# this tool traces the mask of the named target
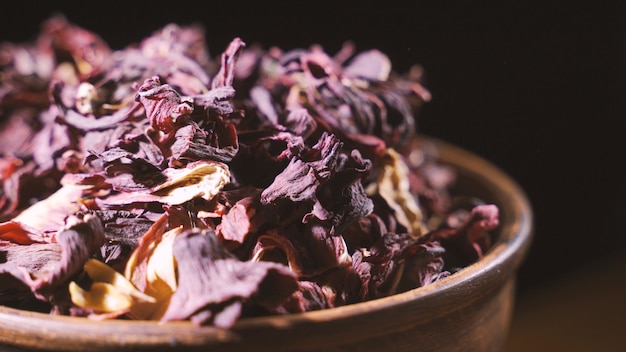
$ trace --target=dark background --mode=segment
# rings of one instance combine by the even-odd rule
[[[238,36],[250,44],[277,45],[285,50],[319,43],[330,53],[336,52],[344,41],[351,39],[359,50],[377,48],[389,55],[396,71],[404,72],[413,64],[422,64],[426,73],[426,85],[434,96],[419,116],[419,132],[457,144],[486,158],[511,175],[526,191],[535,212],[535,237],[530,251],[519,273],[519,295],[588,267],[615,253],[624,253],[626,208],[625,173],[626,110],[624,104],[626,89],[626,6],[613,3],[564,1],[483,2],[475,1],[407,1],[405,6],[392,1],[276,2],[255,1],[248,4],[229,2],[136,2],[12,3],[17,9],[3,10],[0,16],[0,40],[23,41],[31,39],[38,33],[40,22],[56,11],[63,12],[70,21],[99,34],[115,49],[137,42],[168,23],[188,24],[199,22],[205,26],[210,53],[218,56],[231,39]]]

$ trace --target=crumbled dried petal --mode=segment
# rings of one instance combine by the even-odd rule
[[[52,239],[61,247],[61,255],[58,262],[45,264],[50,269],[42,272],[40,268],[31,268],[38,271],[32,272],[25,267],[20,266],[20,260],[15,260],[2,264],[0,272],[6,272],[24,283],[32,292],[37,299],[55,304],[65,305],[57,299],[60,293],[58,289],[68,282],[70,278],[81,270],[83,265],[88,259],[104,243],[104,233],[101,223],[97,217],[87,214],[81,219],[74,217],[70,217],[67,222]]]
[[[60,263],[52,273],[47,277],[42,277],[35,280],[32,287],[36,296],[51,294],[57,286],[66,282],[71,276],[80,271],[83,265],[98,249],[105,241],[103,228],[100,219],[90,214],[86,214],[82,219],[74,216],[68,218],[64,227],[54,236],[53,240],[60,244],[62,248],[62,255]]]
[[[199,161],[188,165],[185,169],[177,169],[169,168],[163,171],[168,180],[152,189],[150,193],[161,198],[161,202],[169,204],[180,204],[197,197],[209,200],[213,198],[230,180],[230,173],[227,165],[216,162]]]
[[[103,224],[107,241],[100,249],[100,253],[95,257],[118,271],[123,271],[129,258],[130,254],[136,247],[142,237],[150,228],[154,223],[149,213],[135,213],[125,210],[96,210],[92,212],[100,218]]]
[[[68,53],[74,61],[79,72],[83,78],[87,78],[95,76],[106,69],[111,55],[111,51],[107,44],[96,34],[70,23],[65,17],[59,15],[51,18],[43,24],[46,35],[42,40],[49,40],[54,48]]]
[[[236,60],[241,52],[245,47],[245,43],[239,38],[233,39],[224,52],[221,57],[221,64],[218,72],[213,79],[212,84],[212,89],[229,86],[232,86],[234,80]]]
[[[345,67],[344,72],[346,75],[371,81],[387,81],[391,72],[392,65],[390,59],[383,53],[377,50],[371,50],[361,53],[360,53],[350,60],[350,63]]]
[[[128,259],[124,271],[124,276],[130,280],[133,284],[141,290],[144,291],[147,284],[147,267],[149,258],[155,247],[162,239],[167,227],[168,220],[166,215],[161,215],[141,237],[137,245]]]
[[[397,290],[401,292],[418,287],[425,286],[446,277],[450,275],[450,272],[444,269],[445,262],[443,257],[445,253],[445,249],[438,241],[426,241],[410,248],[413,253],[407,257],[403,274],[398,286]]]
[[[286,236],[279,234],[275,229],[258,236],[256,243],[252,251],[251,261],[268,261],[281,263],[289,268],[289,269],[300,277],[303,273],[303,268],[300,261],[300,257],[293,245]]]
[[[4,304],[15,300],[22,301],[24,298],[32,296],[31,290],[25,282],[25,277],[29,275],[36,277],[43,276],[55,269],[61,259],[61,246],[56,243],[32,243],[28,245],[24,245],[12,243],[8,243],[0,241],[0,258],[4,258],[0,261],[0,282],[2,282],[2,286],[0,286],[0,304]]]
[[[175,133],[171,149],[170,165],[182,164],[200,160],[212,160],[222,162],[230,162],[237,153],[238,147],[236,132],[233,125],[223,125],[221,129],[221,136],[216,143],[211,144],[211,134],[194,123],[191,123],[178,129]]]
[[[404,250],[412,240],[409,236],[404,236],[393,234],[387,234],[379,239],[372,247],[370,251],[355,251],[352,257],[353,261],[353,267],[363,283],[359,291],[361,300],[368,300],[387,296],[395,293],[404,269],[404,261],[399,259],[403,257]]]

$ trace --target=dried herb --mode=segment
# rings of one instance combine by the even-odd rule
[[[202,27],[169,25],[140,42],[115,52],[97,35],[58,16],[47,20],[34,44],[1,43],[0,52],[0,303],[28,309],[101,319],[183,320],[229,328],[241,317],[311,311],[371,300],[433,283],[478,260],[491,247],[491,231],[498,226],[498,208],[481,203],[468,208],[456,207],[448,190],[455,180],[454,171],[428,156],[423,147],[415,147],[416,117],[430,95],[422,84],[418,67],[402,75],[393,71],[389,58],[377,49],[359,53],[348,43],[332,57],[319,46],[287,51],[274,47],[249,46],[237,37],[215,59],[209,55]]]

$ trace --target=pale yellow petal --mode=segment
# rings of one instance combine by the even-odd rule
[[[132,306],[126,316],[136,320],[160,320],[160,319],[166,311],[169,305],[170,300],[174,292],[170,290],[170,287],[162,281],[156,280],[158,281],[153,282],[150,291],[155,295],[156,301],[154,302],[142,302],[132,305]]]
[[[177,286],[176,265],[172,250],[174,240],[183,230],[182,226],[166,232],[161,236],[155,236],[154,240],[149,243],[143,244],[147,247],[142,256],[147,262],[145,272],[145,278],[141,279],[135,275],[136,267],[139,263],[137,258],[133,262],[129,261],[129,265],[126,269],[126,274],[133,276],[139,280],[144,280],[146,284],[145,289],[145,293],[155,298],[155,302],[146,302],[139,304],[133,306],[128,314],[132,319],[155,320],[159,320],[167,309],[171,297],[175,291]]]
[[[131,297],[138,301],[155,302],[154,298],[140,291],[125,277],[106,264],[94,259],[89,259],[84,267],[85,270],[89,276],[95,283],[100,282],[110,284],[118,291]]]
[[[171,230],[165,233],[160,241],[156,246],[150,256],[148,261],[146,277],[149,287],[161,282],[169,287],[172,292],[176,290],[177,285],[176,276],[176,270],[175,261],[172,250],[174,240],[179,234],[183,232],[183,228],[179,227]]]
[[[166,169],[164,172],[169,180],[159,185],[152,190],[152,194],[159,197],[159,201],[168,204],[178,205],[198,197],[209,200],[219,193],[224,186],[230,182],[230,171],[226,164],[215,162],[200,161],[189,165],[185,168],[180,169],[172,168]]]
[[[393,210],[399,223],[411,231],[414,236],[419,237],[427,232],[427,228],[423,221],[423,215],[416,197],[410,192],[410,188],[408,176],[410,171],[400,155],[394,149],[387,149],[378,179],[367,190],[368,194],[378,193]]]
[[[133,299],[130,295],[120,292],[111,284],[100,282],[93,283],[88,291],[82,289],[79,285],[74,282],[70,282],[69,287],[70,296],[73,303],[81,308],[92,309],[97,312],[106,312],[108,313],[121,311],[129,309],[133,303]]]
[[[144,271],[139,268],[143,265],[146,265],[148,259],[154,248],[161,239],[167,227],[168,221],[168,216],[165,214],[156,220],[147,232],[143,234],[139,242],[131,254],[127,262],[124,273],[125,277],[138,287],[145,287],[146,280]]]

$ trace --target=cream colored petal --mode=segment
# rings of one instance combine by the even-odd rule
[[[115,288],[119,292],[129,296],[138,301],[154,302],[156,299],[140,291],[125,277],[106,264],[94,259],[91,259],[85,264],[84,268],[88,275],[95,283],[100,282],[109,284]]]
[[[145,272],[141,267],[146,264],[150,255],[162,237],[167,227],[168,221],[167,214],[163,214],[160,218],[156,220],[147,232],[143,234],[140,240],[127,261],[124,273],[124,276],[133,283],[137,287],[144,288],[146,283]]]
[[[155,236],[152,242],[144,244],[146,248],[145,252],[142,257],[146,259],[139,261],[136,254],[138,250],[131,255],[131,259],[126,269],[126,274],[133,276],[135,280],[141,280],[145,281],[145,293],[155,298],[155,302],[146,302],[139,304],[133,306],[128,314],[132,319],[157,320],[162,316],[167,309],[170,299],[177,287],[176,264],[172,251],[173,241],[183,230],[182,226],[166,232],[161,236]],[[140,270],[135,266],[140,265],[145,261],[147,262],[144,275],[145,277],[141,278]]]
[[[77,306],[88,309],[92,309],[97,312],[106,312],[108,313],[121,311],[129,309],[133,303],[133,299],[130,295],[120,292],[117,288],[110,284],[101,282],[94,282],[88,291],[82,289],[79,285],[74,282],[70,282],[69,289],[72,302]]]
[[[128,204],[131,202],[158,202],[171,205],[179,205],[196,198],[202,198],[206,200],[210,200],[221,191],[224,186],[230,182],[230,172],[227,165],[219,162],[211,161],[198,161],[188,165],[184,168],[169,168],[164,170],[163,173],[168,180],[147,191],[130,193],[122,192],[114,194],[102,199],[103,204],[111,206]]]
[[[170,300],[174,292],[170,286],[163,280],[159,276],[154,279],[145,290],[155,297],[155,302],[141,302],[133,305],[127,315],[132,319],[141,320],[160,320],[160,319],[166,311],[169,305]]]
[[[79,185],[68,184],[63,186],[47,198],[35,203],[15,217],[12,221],[25,224],[32,228],[41,232],[55,232],[64,226],[66,217],[71,214],[74,214],[81,210],[81,203],[79,201],[87,187]]]
[[[168,286],[172,292],[176,290],[177,285],[176,276],[176,270],[175,261],[172,250],[174,240],[183,230],[182,226],[180,227],[166,232],[159,243],[157,244],[148,261],[146,277],[149,287],[156,282],[162,282]]]
[[[380,174],[375,184],[366,191],[370,194],[378,193],[393,210],[398,221],[401,224],[411,231],[415,237],[419,237],[427,232],[426,226],[423,222],[423,215],[418,203],[417,199],[410,191],[410,187],[408,177],[410,171],[400,155],[394,149],[387,149]]]
[[[175,205],[181,204],[195,198],[200,197],[209,200],[219,193],[224,186],[230,182],[230,172],[227,165],[219,162],[212,162],[203,161],[193,163],[182,169],[169,168],[164,171],[169,180],[152,189],[152,195],[158,196],[160,202]]]

